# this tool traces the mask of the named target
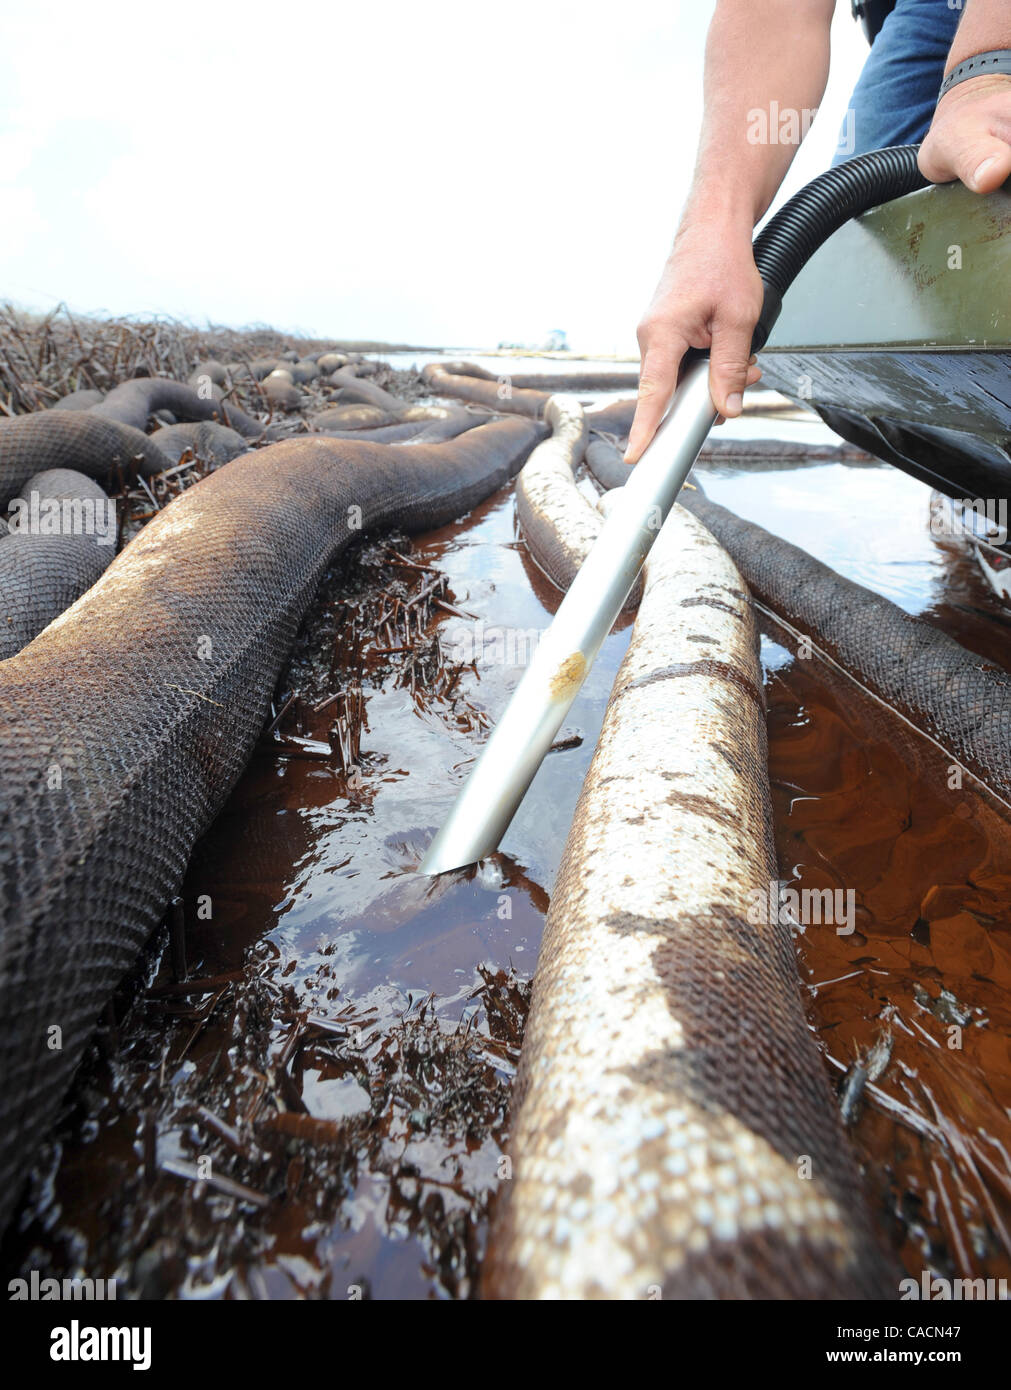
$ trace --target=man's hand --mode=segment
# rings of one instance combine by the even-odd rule
[[[760,374],[751,353],[751,340],[763,303],[763,286],[753,259],[750,224],[741,219],[731,228],[704,215],[692,215],[682,225],[650,305],[637,329],[642,361],[637,406],[624,461],[636,463],[664,415],[676,385],[682,358],[689,347],[711,349],[710,390],[714,405],[725,418],[740,414],[744,387],[758,381]]]
[[[985,193],[998,189],[1011,175],[1011,76],[989,74],[970,79],[953,87],[939,102],[929,131],[921,146],[918,162],[921,172],[935,184],[960,179],[972,192]]]
[[[703,123],[693,184],[672,250],[651,303],[637,330],[642,357],[638,403],[625,459],[636,463],[658,427],[673,393],[684,354],[691,347],[711,349],[710,389],[716,411],[729,418],[740,413],[744,388],[761,375],[751,360],[751,340],[763,303],[763,290],[752,252],[752,232],[769,207],[795,154],[796,144],[788,140],[753,139],[753,117],[774,111],[808,112],[818,107],[825,89],[829,65],[830,31],[836,0],[717,0],[706,43]]]

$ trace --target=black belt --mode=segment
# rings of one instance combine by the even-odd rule
[[[851,0],[852,16],[860,21],[871,44],[879,32],[887,16],[895,7],[896,0]]]

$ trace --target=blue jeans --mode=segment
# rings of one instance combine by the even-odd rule
[[[965,4],[950,8],[947,0],[898,0],[876,37],[853,93],[833,164],[885,146],[921,142],[929,129],[949,50]]]

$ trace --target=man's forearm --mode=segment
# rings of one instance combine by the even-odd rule
[[[966,7],[953,41],[946,67],[946,73],[968,58],[980,53],[993,50],[1011,49],[1011,4],[1006,0],[966,0]]]
[[[763,287],[751,252],[753,228],[773,199],[827,85],[833,0],[718,0],[707,36],[703,125],[693,183],[663,275],[637,331],[642,356],[638,400],[625,459],[636,463],[657,427],[677,382],[679,368],[689,347],[710,349],[710,392],[715,409],[728,418],[741,413],[743,391],[761,375],[751,358],[752,334],[763,303]]]
[[[937,104],[931,126],[921,146],[919,160],[921,171],[931,181],[943,183],[957,178],[977,193],[991,193],[1008,179],[1011,169],[1011,77],[985,70],[950,88]],[[945,66],[946,74],[980,53],[1011,48],[1011,4],[1006,0],[968,0]]]
[[[822,100],[828,76],[833,0],[719,0],[707,37],[705,65],[705,112],[696,169],[685,215],[747,224],[748,233],[766,211],[790,165],[809,117]]]

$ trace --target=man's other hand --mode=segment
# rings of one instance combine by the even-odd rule
[[[960,179],[973,192],[987,193],[999,188],[1011,175],[1011,75],[985,74],[961,83],[951,89],[938,103],[930,129],[921,146],[918,163],[922,174],[936,184]]]

